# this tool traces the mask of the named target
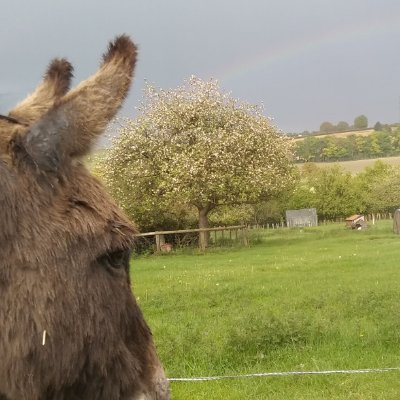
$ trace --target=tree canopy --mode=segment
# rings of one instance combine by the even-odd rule
[[[320,128],[320,132],[323,133],[331,133],[335,131],[336,129],[336,128],[331,122],[327,121],[326,121],[322,123],[321,122]]]
[[[368,126],[368,120],[366,116],[364,115],[358,115],[354,120],[354,128],[357,129],[366,129]]]
[[[221,205],[252,203],[275,196],[294,183],[291,141],[279,132],[264,115],[261,107],[242,102],[221,91],[216,80],[204,81],[193,76],[181,86],[173,90],[162,90],[148,84],[140,109],[140,115],[135,119],[126,121],[120,130],[120,134],[105,158],[104,177],[113,193],[132,217],[137,220],[137,214],[156,208],[164,210],[180,204],[194,207],[198,210],[200,228],[208,226],[208,212]]]
[[[343,132],[349,130],[350,128],[349,124],[345,121],[339,121],[336,127],[338,132]]]

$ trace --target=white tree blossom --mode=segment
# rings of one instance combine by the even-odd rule
[[[291,141],[277,130],[263,114],[262,107],[242,102],[221,91],[216,80],[205,81],[192,76],[184,85],[172,90],[163,90],[147,85],[138,118],[126,121],[105,160],[104,178],[128,213],[133,202],[140,202],[141,209],[179,204],[187,204],[197,207],[200,217],[200,228],[208,225],[207,218],[208,212],[219,205],[249,203],[273,197],[293,183],[292,149]]]

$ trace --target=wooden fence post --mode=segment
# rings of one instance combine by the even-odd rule
[[[243,244],[246,246],[248,246],[248,241],[247,232],[248,232],[246,228],[244,228],[246,227],[242,228],[242,232]]]
[[[393,229],[394,233],[399,234],[400,234],[400,209],[397,209],[394,214],[393,223]]]
[[[165,238],[163,234],[157,234],[155,235],[156,247],[156,251],[158,254],[161,250],[161,245],[165,244]]]

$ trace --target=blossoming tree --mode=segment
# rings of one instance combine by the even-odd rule
[[[262,113],[262,108],[242,102],[221,91],[216,80],[204,81],[193,76],[181,86],[173,90],[160,90],[148,84],[140,109],[140,115],[135,119],[126,121],[120,130],[120,134],[105,158],[104,178],[123,207],[129,212],[131,202],[139,202],[143,209],[174,204],[187,204],[197,208],[200,228],[208,227],[208,213],[219,205],[250,203],[272,197],[289,186],[293,182],[292,149],[291,142],[276,130]],[[201,235],[202,245],[206,248],[208,235]]]

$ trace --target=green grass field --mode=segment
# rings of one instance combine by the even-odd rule
[[[182,377],[258,373],[276,371],[298,371],[400,367],[400,238],[392,233],[390,221],[383,221],[365,231],[352,231],[339,224],[301,230],[286,230],[252,231],[253,241],[249,248],[214,249],[203,255],[195,250],[161,256],[141,257],[132,260],[132,275],[135,294],[153,331],[158,351],[169,377]],[[171,383],[173,399],[397,399],[400,395],[400,372],[364,374],[254,378],[208,382],[175,382]]]

